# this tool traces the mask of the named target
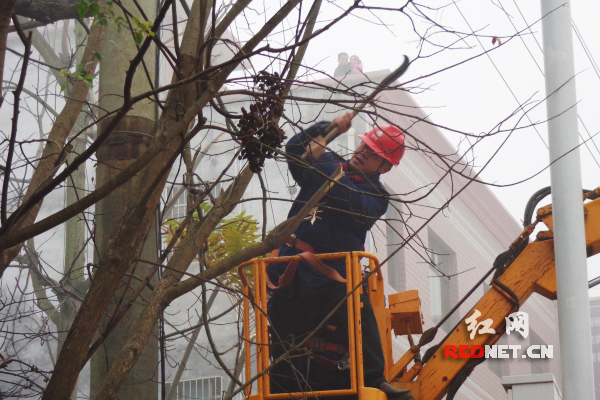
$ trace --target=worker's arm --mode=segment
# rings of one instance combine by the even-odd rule
[[[353,114],[349,112],[335,118],[332,122],[319,122],[290,139],[286,145],[286,152],[298,160],[306,151],[309,155],[310,166],[293,160],[288,161],[290,171],[295,181],[303,188],[318,188],[327,180],[326,176],[331,176],[337,167],[328,155],[323,156],[325,149],[324,137],[328,131],[336,127],[343,133],[348,131],[351,126]],[[359,188],[349,177],[344,177],[329,192],[325,205],[332,208],[349,212],[348,218],[365,225],[370,228],[378,218],[386,212],[388,200],[380,195],[375,195],[365,192],[363,188]]]
[[[317,159],[325,153],[327,143],[323,134],[318,136],[314,137],[310,144],[305,149],[307,154],[308,160]],[[338,131],[338,135],[346,132],[350,129],[354,115],[352,112],[348,112],[335,118],[334,119],[325,130],[327,133],[336,128]]]
[[[319,165],[319,158],[325,153],[327,144],[324,138],[329,131],[337,127],[340,133],[345,133],[350,129],[352,122],[353,114],[349,112],[337,117],[331,122],[325,121],[317,123],[291,138],[286,145],[286,153],[293,157],[288,161],[289,168],[295,181],[301,186],[305,184],[307,179],[310,179],[309,173],[311,168],[306,166],[306,164],[300,161],[294,161],[294,159],[299,160],[305,152],[308,154],[308,161],[315,165]]]

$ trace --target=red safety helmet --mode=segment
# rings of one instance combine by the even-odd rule
[[[371,149],[380,156],[390,162],[395,166],[397,166],[404,155],[405,149],[404,143],[405,137],[404,133],[399,129],[396,126],[379,126],[364,134],[358,137]]]

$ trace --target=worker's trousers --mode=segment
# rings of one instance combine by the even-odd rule
[[[325,318],[346,295],[346,284],[333,282],[328,289],[307,297],[286,297],[275,294],[270,298],[268,315],[271,323],[271,357],[276,359],[292,346],[299,343],[322,322]],[[271,392],[275,393],[343,389],[350,388],[350,374],[348,369],[342,370],[319,360],[319,356],[312,358],[306,355],[306,349],[301,349],[292,353],[289,359],[282,360],[271,371]],[[384,371],[385,362],[376,319],[366,291],[360,296],[363,306],[361,310],[363,353],[363,365],[365,386],[376,387],[385,382]],[[314,336],[326,342],[341,344],[340,349],[348,346],[348,324],[347,305],[343,304],[326,323],[325,327]],[[344,352],[324,351],[315,354],[336,361],[342,360],[345,356]]]

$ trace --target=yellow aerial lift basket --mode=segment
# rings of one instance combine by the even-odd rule
[[[386,308],[383,289],[384,283],[378,260],[375,255],[364,252],[346,252],[315,255],[321,260],[345,260],[346,266],[347,303],[349,323],[349,350],[351,387],[344,390],[337,390],[291,393],[271,393],[270,382],[268,371],[260,376],[244,390],[249,400],[276,400],[319,397],[350,396],[355,395],[360,400],[386,400],[386,395],[380,390],[364,386],[361,320],[361,306],[360,295],[363,290],[362,260],[367,261],[369,270],[373,272],[368,278],[369,296],[377,321],[385,357],[385,374],[388,378],[392,369],[392,347],[391,336],[392,320],[396,334],[422,333],[422,318],[418,294],[416,290],[390,296],[391,310]],[[282,262],[301,261],[301,256],[293,257],[274,257],[251,260],[237,267],[243,284],[244,295],[243,308],[244,312],[245,372],[246,382],[250,382],[254,373],[263,371],[270,365],[267,308],[267,276],[266,271],[269,264]],[[253,268],[254,276],[254,290],[252,290],[243,273],[244,268]],[[254,331],[252,332],[251,320],[254,320]],[[398,372],[403,369],[397,366]]]

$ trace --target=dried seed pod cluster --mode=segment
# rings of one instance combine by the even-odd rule
[[[254,79],[255,85],[264,92],[264,97],[251,104],[249,112],[242,108],[242,116],[238,124],[242,149],[239,158],[248,160],[252,172],[258,172],[262,169],[266,158],[274,158],[275,153],[272,149],[280,148],[286,137],[282,129],[278,126],[278,122],[284,110],[280,96],[283,88],[278,74],[261,71]]]

